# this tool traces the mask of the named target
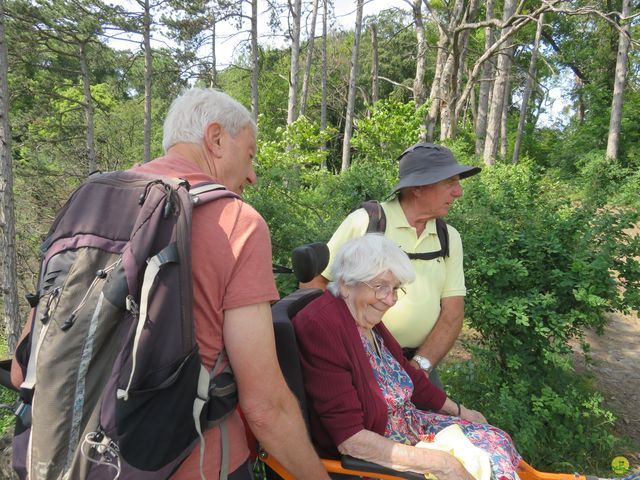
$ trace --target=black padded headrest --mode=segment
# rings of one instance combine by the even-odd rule
[[[304,283],[309,282],[323,271],[329,263],[329,249],[325,243],[317,242],[294,248],[292,255],[292,265],[293,271],[298,281]]]

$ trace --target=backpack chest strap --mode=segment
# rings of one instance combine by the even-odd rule
[[[429,252],[415,253],[403,252],[406,253],[410,260],[432,260],[441,257],[446,257],[442,249],[437,251]]]

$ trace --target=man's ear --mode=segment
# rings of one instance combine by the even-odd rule
[[[410,187],[405,189],[412,197],[417,198],[421,197],[422,195],[423,190],[421,186],[416,186],[414,187]]]
[[[224,130],[222,126],[217,122],[212,122],[207,125],[204,134],[204,143],[207,149],[211,152],[217,157],[221,156],[222,146],[222,138],[224,134]]]

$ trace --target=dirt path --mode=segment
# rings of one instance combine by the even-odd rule
[[[633,466],[640,468],[640,319],[635,315],[611,314],[609,322],[601,337],[592,331],[587,332],[587,342],[591,345],[590,362],[585,362],[583,355],[576,352],[574,356],[574,363],[578,371],[592,374],[596,385],[605,398],[605,405],[617,415],[616,429],[617,433],[629,437],[635,445],[628,452],[622,452]]]

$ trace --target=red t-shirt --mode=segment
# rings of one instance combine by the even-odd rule
[[[222,333],[225,310],[279,299],[272,272],[272,256],[270,236],[266,222],[251,206],[235,198],[223,198],[194,208],[192,224],[192,257],[195,328],[196,338],[204,365],[210,370],[223,346]],[[201,170],[195,163],[177,156],[166,156],[135,168],[134,170],[187,180],[192,185],[216,181]],[[230,451],[229,472],[234,471],[245,461],[249,454],[242,421],[238,413],[234,412],[227,421]],[[206,478],[218,478],[221,458],[220,431],[217,427],[205,432],[204,471]],[[200,447],[198,444],[172,477],[177,480],[199,478]]]

